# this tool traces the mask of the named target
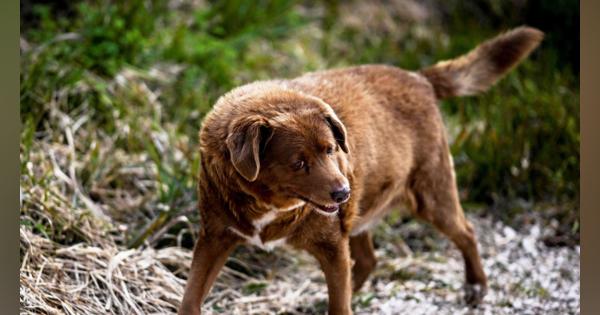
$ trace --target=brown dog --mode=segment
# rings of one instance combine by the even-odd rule
[[[257,82],[237,88],[221,97],[205,120],[200,135],[201,169],[199,179],[199,207],[203,227],[194,250],[193,262],[179,314],[200,314],[201,305],[228,256],[237,244],[248,243],[267,248],[284,243],[307,251],[316,257],[325,275],[328,289],[330,314],[351,314],[351,292],[360,288],[376,264],[369,228],[398,204],[404,204],[418,217],[432,224],[454,242],[463,255],[466,275],[466,303],[473,304],[480,302],[486,292],[486,277],[482,267],[472,226],[465,218],[459,201],[452,161],[438,104],[439,99],[484,91],[532,51],[541,41],[544,34],[536,29],[521,27],[486,42],[465,56],[438,64],[415,73],[384,65],[370,65],[311,73],[295,79]]]

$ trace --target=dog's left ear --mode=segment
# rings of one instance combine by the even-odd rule
[[[347,144],[347,133],[346,129],[344,125],[338,117],[331,106],[319,98],[313,97],[314,100],[319,104],[321,112],[324,114],[326,121],[333,133],[334,137],[336,141],[340,147],[345,153],[350,153]]]
[[[247,116],[233,122],[230,127],[229,134],[226,140],[226,144],[230,155],[230,159],[234,167],[240,175],[250,182],[255,181],[258,176],[260,169],[260,156],[266,145],[272,136],[272,131],[266,119],[260,116]]]
[[[337,142],[340,147],[345,153],[349,153],[348,147],[346,141],[347,138],[346,133],[347,135],[346,129],[342,122],[339,119],[335,113],[331,110],[325,117],[327,122],[330,127]]]

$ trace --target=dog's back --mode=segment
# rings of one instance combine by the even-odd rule
[[[347,128],[352,164],[360,182],[355,184],[355,194],[361,194],[360,208],[363,216],[370,216],[363,211],[376,211],[394,201],[400,201],[406,191],[411,171],[448,154],[445,131],[438,105],[439,99],[455,96],[472,95],[487,89],[508,72],[537,47],[543,37],[543,33],[533,28],[519,27],[483,43],[467,54],[455,59],[441,62],[417,72],[406,71],[396,67],[383,65],[368,65],[310,73],[290,81],[289,85],[293,88],[322,99],[334,109]],[[403,200],[411,203],[415,200]]]

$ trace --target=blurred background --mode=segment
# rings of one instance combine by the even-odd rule
[[[535,238],[546,247],[578,248],[579,240],[579,1],[481,0],[276,1],[250,0],[211,1],[145,0],[117,1],[45,1],[21,0],[21,183],[21,300],[31,310],[52,307],[65,310],[26,281],[36,273],[45,259],[30,261],[32,252],[53,257],[49,249],[93,246],[109,252],[107,259],[130,248],[157,250],[179,248],[187,256],[194,243],[198,221],[196,212],[197,136],[202,119],[219,96],[233,87],[256,80],[294,77],[309,71],[369,63],[384,63],[412,70],[463,54],[482,41],[512,27],[525,24],[545,31],[545,40],[532,56],[484,95],[442,101],[441,107],[447,124],[463,205],[472,218],[485,218],[519,232],[535,226],[550,227]],[[378,231],[379,240],[393,239],[415,251],[430,250],[439,239],[428,227],[410,228],[413,219],[390,217]],[[158,257],[159,264],[172,274],[178,286],[167,299],[172,310],[186,275],[185,266]],[[265,285],[241,282],[242,292],[261,295]],[[115,297],[106,297],[114,309],[131,312],[135,308]],[[242,249],[235,254],[264,262],[263,253]],[[227,265],[237,273],[252,273],[252,268],[231,262]],[[73,251],[67,263],[77,265],[80,258]]]

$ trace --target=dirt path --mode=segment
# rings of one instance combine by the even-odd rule
[[[532,225],[527,230],[520,233],[498,222],[494,223],[489,219],[471,218],[478,233],[485,270],[488,276],[490,289],[484,304],[477,309],[471,310],[461,303],[461,288],[463,281],[463,266],[459,253],[446,243],[443,250],[417,254],[404,258],[381,258],[383,267],[371,283],[371,290],[376,291],[375,295],[367,307],[357,307],[357,313],[362,314],[579,314],[579,299],[580,259],[579,248],[548,248],[538,240],[545,232],[540,225]],[[388,278],[396,278],[403,281],[389,282]]]
[[[407,251],[402,243],[379,239],[377,254],[379,261],[377,269],[366,286],[354,299],[355,314],[578,314],[580,307],[579,297],[580,263],[579,248],[548,248],[538,239],[547,232],[538,224],[531,225],[526,230],[519,232],[499,222],[472,216],[472,220],[479,236],[484,267],[488,275],[490,288],[484,304],[476,309],[470,309],[462,303],[463,266],[460,255],[449,242],[427,230],[424,240],[407,241],[414,247],[427,242],[437,244],[438,248],[424,251],[417,249],[400,258]],[[326,308],[326,291],[324,281],[315,261],[302,253],[280,250],[272,254],[262,254],[251,251],[238,253],[240,264],[257,272],[266,267],[273,268],[255,279],[233,286],[216,288],[205,309],[210,313],[233,313],[246,314],[283,313],[290,314],[323,313]],[[411,224],[401,227],[399,233],[406,235],[423,230],[423,225]],[[379,231],[387,236],[389,231]],[[257,260],[248,263],[244,259]]]

